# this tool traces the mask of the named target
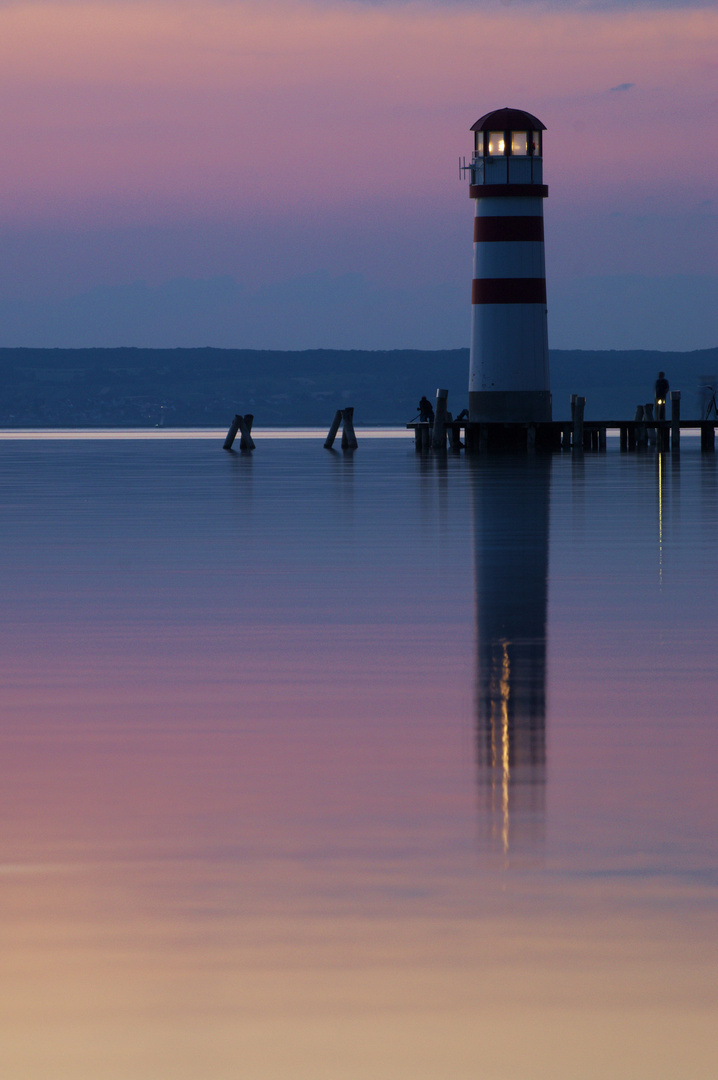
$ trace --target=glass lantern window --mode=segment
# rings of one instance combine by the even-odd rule
[[[531,133],[531,147],[532,145],[531,153],[534,155],[540,155],[541,151],[540,136],[540,131],[535,131]]]
[[[489,132],[488,141],[488,152],[489,156],[503,156],[505,152],[505,147],[504,132]]]
[[[512,155],[526,156],[528,153],[528,132],[519,132],[513,131],[511,134],[511,151]]]
[[[476,154],[481,157],[485,156],[484,155],[484,132],[479,130],[476,134]]]

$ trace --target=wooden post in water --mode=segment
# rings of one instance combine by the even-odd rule
[[[647,430],[644,418],[644,405],[637,405],[634,419],[637,425],[635,441],[637,446],[643,447],[647,445]]]
[[[241,416],[235,415],[227,434],[225,441],[222,448],[226,450],[231,450],[238,431],[240,426]]]
[[[583,449],[584,443],[584,413],[586,398],[582,396],[572,395],[573,444],[573,450]]]
[[[255,444],[251,435],[251,428],[253,421],[253,414],[248,414],[244,416],[239,416],[239,431],[241,436],[240,443],[240,450],[250,451],[255,449]]]
[[[452,452],[460,450],[460,441],[457,428],[453,421],[453,416],[451,412],[447,412],[445,420],[446,422],[446,432],[448,439],[449,448]]]
[[[700,424],[701,434],[701,452],[715,452],[715,428],[713,422],[704,422]]]
[[[677,451],[680,449],[680,411],[681,391],[670,391],[671,411],[671,451]]]
[[[627,452],[628,448],[628,428],[627,424],[622,424],[619,429],[620,445],[620,450],[623,452]]]
[[[349,407],[342,410],[342,438],[341,445],[342,449],[356,449],[358,445],[353,425],[353,417],[354,407]]]
[[[644,413],[646,420],[651,423],[654,423],[653,408],[654,408],[653,403],[646,403],[644,407]],[[647,429],[647,443],[652,446],[656,444],[656,427],[651,427]]]
[[[420,424],[421,434],[421,447],[422,451],[427,451],[430,449],[431,441],[431,430],[428,422]]]
[[[601,425],[598,430],[598,447],[599,451],[606,451],[607,447],[607,429],[605,425]]]
[[[461,430],[460,423],[453,420],[452,413],[447,413],[447,429],[449,433],[449,439],[451,450],[458,454],[462,448],[461,437]]]
[[[436,395],[436,406],[431,445],[433,450],[446,450],[446,423],[447,409],[448,389],[444,389],[438,388]]]
[[[323,447],[331,450],[342,420],[342,413],[339,408],[336,412]]]
[[[240,441],[240,450],[255,450],[255,445],[251,433],[254,418],[253,414],[245,414],[244,417],[240,417],[239,431],[241,436]]]

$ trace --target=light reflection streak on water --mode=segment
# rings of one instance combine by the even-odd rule
[[[663,478],[663,453],[657,454],[658,480],[658,539],[659,561],[658,569],[659,583],[659,589],[662,589],[663,583]]]
[[[504,855],[508,855],[510,847],[510,782],[511,776],[510,759],[509,701],[511,689],[511,664],[508,648],[510,643],[505,640],[501,642],[502,652],[501,671],[498,688],[493,679],[490,727],[491,781],[491,800],[492,810],[496,809],[497,759],[496,732],[497,726],[496,707],[498,703],[500,713],[501,747],[501,840]],[[493,838],[496,839],[496,830],[492,829]]]
[[[497,764],[496,741],[496,706],[497,698],[500,705],[501,747],[501,794],[502,846],[504,854],[508,854],[510,846],[510,800],[509,795],[510,773],[510,745],[508,704],[510,693],[510,681],[511,675],[508,642],[501,642],[503,651],[501,672],[497,694],[494,694],[491,710],[491,771],[492,807],[496,807],[496,786]]]
[[[503,642],[503,655],[501,689],[502,713],[502,793],[503,815],[503,832],[502,837],[504,854],[508,854],[509,848],[509,782],[510,778],[508,702],[510,691],[510,662],[508,652],[507,643]]]

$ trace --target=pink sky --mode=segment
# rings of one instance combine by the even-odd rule
[[[469,127],[482,112],[505,105],[528,108],[546,123],[545,163],[551,194],[547,207],[549,275],[558,283],[578,275],[713,275],[716,242],[715,205],[718,12],[705,8],[584,10],[513,4],[458,5],[273,2],[265,3],[49,2],[8,4],[0,10],[0,78],[3,99],[0,231],[11,240],[0,274],[0,288],[15,299],[69,296],[97,285],[112,287],[143,279],[155,287],[173,278],[232,277],[250,290],[309,272],[333,276],[356,272],[383,288],[461,286],[470,255],[470,204],[456,173],[456,156],[470,153]]]

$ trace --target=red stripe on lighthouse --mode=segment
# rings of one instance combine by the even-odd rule
[[[472,304],[546,304],[546,283],[544,278],[484,278],[472,280]]]
[[[543,216],[491,216],[491,217],[474,217],[474,242],[500,242],[504,241],[515,242],[525,241],[534,242],[542,242],[544,238]]]

